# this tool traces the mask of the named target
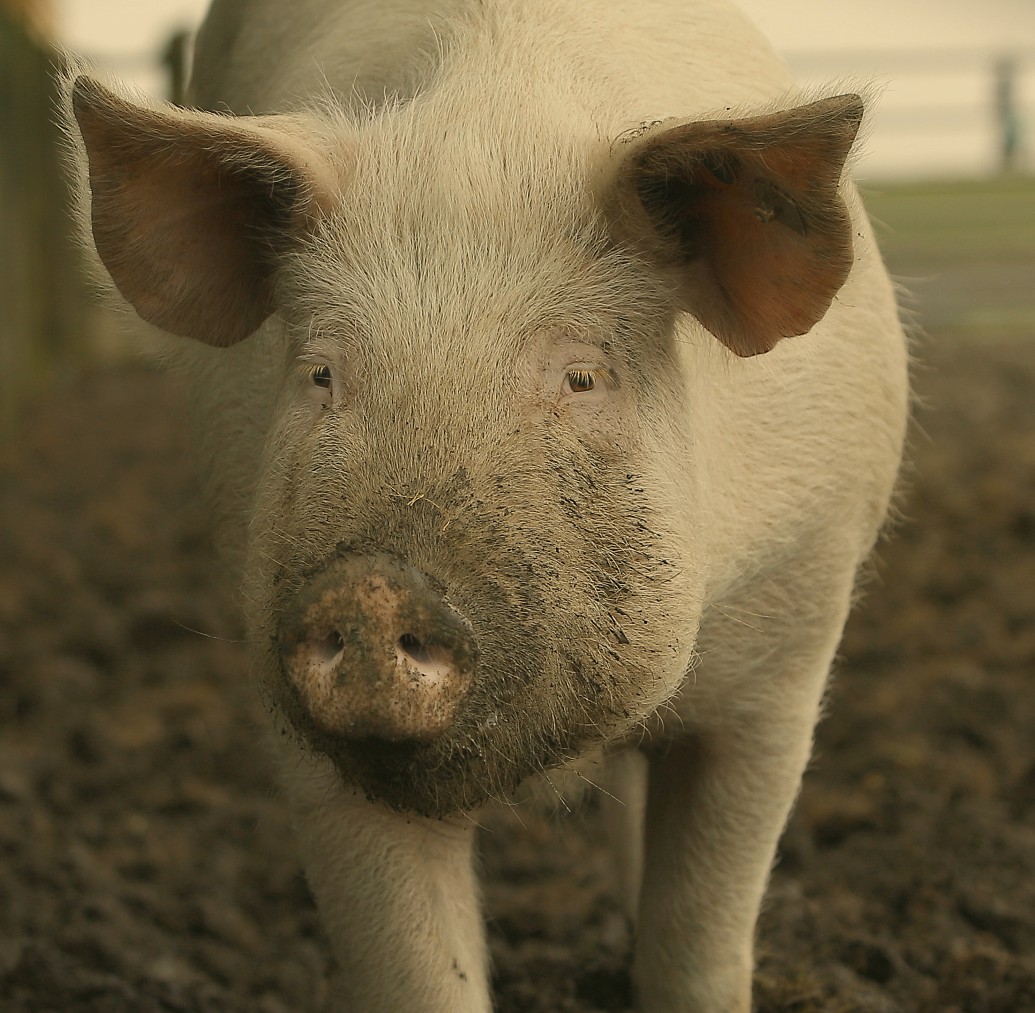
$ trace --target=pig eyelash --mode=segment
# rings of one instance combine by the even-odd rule
[[[329,366],[323,365],[311,367],[310,377],[315,386],[329,389],[332,385],[332,374]]]
[[[570,369],[566,372],[565,385],[568,391],[572,393],[584,393],[593,390],[595,386],[595,380],[592,372],[584,369]]]
[[[306,376],[310,379],[314,386],[326,389],[331,389],[333,382],[333,375],[330,366],[322,363],[314,362],[303,362],[303,370]]]

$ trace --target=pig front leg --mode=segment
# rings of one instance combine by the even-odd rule
[[[417,1009],[425,1013],[487,1013],[491,1008],[482,915],[472,860],[474,824],[462,818],[435,820],[396,813],[366,799],[362,793],[341,788],[329,761],[300,761],[296,753],[285,775],[302,861],[339,965],[339,981],[329,1009],[343,1013],[394,1013]]]
[[[687,734],[650,750],[643,879],[634,968],[640,1013],[746,1013],[750,1010],[755,925],[780,834],[796,798],[811,749],[813,731],[833,654],[841,632],[843,613],[829,626],[822,646],[775,648],[772,640],[755,654],[765,665],[746,664],[738,677],[710,667],[707,653],[684,697],[700,697],[704,707],[685,707]],[[751,658],[749,650],[733,649],[735,656]]]
[[[600,802],[604,827],[611,853],[624,912],[632,928],[636,924],[643,870],[643,841],[646,794],[647,761],[643,754],[633,747],[610,753],[606,758]]]

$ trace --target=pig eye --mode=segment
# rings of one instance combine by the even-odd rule
[[[566,385],[572,393],[582,393],[590,391],[594,389],[595,383],[593,375],[590,371],[582,369],[569,369],[566,374]]]
[[[339,381],[335,370],[327,363],[318,359],[310,359],[301,356],[300,363],[302,377],[308,388],[309,395],[320,403],[324,408],[328,408],[337,400]]]
[[[325,365],[316,365],[312,367],[310,375],[313,383],[315,386],[328,389],[332,387],[332,375],[330,367]]]

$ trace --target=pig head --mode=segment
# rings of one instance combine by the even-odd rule
[[[436,816],[472,808],[589,747],[627,739],[676,691],[691,669],[711,561],[697,549],[710,520],[699,509],[691,377],[676,341],[694,340],[714,355],[754,356],[814,327],[845,280],[852,263],[851,227],[837,184],[863,111],[857,96],[844,96],[758,117],[654,124],[619,137],[602,137],[591,122],[553,122],[544,108],[523,117],[502,105],[496,116],[465,127],[462,110],[435,109],[436,93],[356,122],[331,115],[236,117],[135,106],[82,77],[72,95],[89,165],[92,230],[99,256],[121,293],[144,319],[175,335],[230,353],[261,328],[278,388],[255,462],[244,587],[253,638],[264,646],[264,686],[276,711],[310,748],[329,757],[344,779],[395,808]],[[688,340],[675,324],[687,312],[700,322]],[[249,398],[244,375],[227,399]]]

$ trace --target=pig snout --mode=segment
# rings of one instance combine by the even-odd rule
[[[426,576],[398,559],[382,554],[347,554],[334,559],[312,576],[289,602],[280,619],[277,639],[282,673],[302,710],[302,725],[310,723],[323,735],[353,739],[375,738],[392,741],[429,740],[449,729],[473,680],[477,657],[475,638],[466,620],[448,604]]]

